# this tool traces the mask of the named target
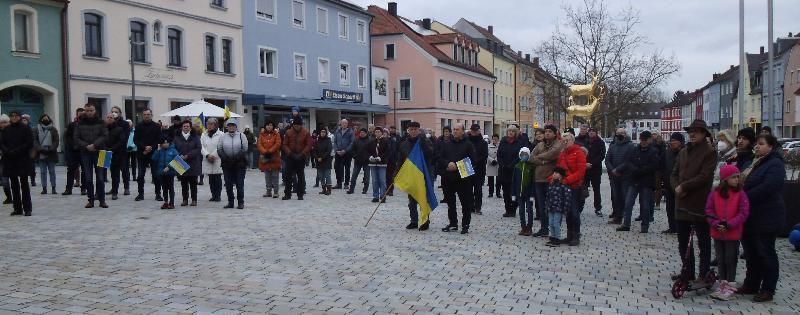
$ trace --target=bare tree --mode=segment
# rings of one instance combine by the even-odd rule
[[[601,119],[606,119],[609,123],[608,130],[623,118],[632,106],[652,101],[651,97],[658,94],[658,88],[680,71],[680,65],[673,56],[666,56],[659,48],[647,51],[650,44],[646,36],[639,34],[636,30],[640,23],[639,12],[630,6],[611,16],[605,5],[605,0],[584,0],[582,6],[576,7],[566,5],[562,8],[565,15],[564,25],[558,25],[549,39],[539,45],[536,51],[540,58],[542,67],[565,84],[587,84],[594,73],[600,72],[600,84],[604,86],[605,96],[602,105],[595,111],[590,119],[595,124]]]

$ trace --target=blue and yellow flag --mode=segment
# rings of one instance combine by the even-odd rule
[[[418,226],[427,223],[431,212],[438,206],[438,201],[435,194],[433,182],[423,153],[419,143],[424,140],[419,139],[412,149],[407,158],[402,165],[394,179],[394,185],[399,189],[407,193],[419,204],[420,210],[420,214],[418,220]]]
[[[201,133],[205,133],[206,129],[206,120],[204,114],[203,115],[202,111],[198,117],[195,117],[194,122],[200,127]]]
[[[98,156],[97,167],[102,167],[108,169],[109,167],[110,169],[113,152],[111,151],[103,150],[99,150],[98,152]]]
[[[169,166],[173,168],[179,175],[183,175],[190,167],[181,157],[180,155],[176,155],[174,159],[170,161]]]
[[[459,172],[459,174],[462,179],[471,176],[475,174],[471,160],[469,157],[467,157],[455,163]]]
[[[223,115],[224,120],[228,120],[231,116],[231,112],[227,104],[229,100],[225,99],[224,104],[224,110]]]

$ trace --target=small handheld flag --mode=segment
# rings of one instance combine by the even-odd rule
[[[190,167],[181,157],[182,156],[178,155],[169,163],[169,166],[173,168],[179,175],[183,175]]]
[[[112,151],[103,150],[99,150],[98,152],[98,156],[97,167],[107,168],[106,169],[110,168],[112,159],[113,153]]]
[[[438,200],[435,194],[433,182],[423,153],[419,143],[424,140],[420,139],[414,146],[395,177],[394,182],[395,187],[407,193],[419,204],[420,212],[418,219],[418,225],[420,226],[428,222],[430,213],[438,206]]]
[[[471,176],[475,174],[472,163],[469,157],[468,157],[461,160],[456,163],[458,170],[459,174],[462,179]]]

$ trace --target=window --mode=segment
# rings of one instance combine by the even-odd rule
[[[474,104],[474,87],[470,86],[470,104]]]
[[[363,66],[358,66],[358,73],[357,71],[358,79],[358,87],[361,88],[366,88],[367,86],[367,68]]]
[[[225,5],[224,0],[211,0],[211,6],[222,8],[225,8]]]
[[[463,99],[464,103],[466,103],[468,102],[467,95],[468,95],[467,92],[467,85],[465,85],[467,84],[463,85]]]
[[[256,0],[256,18],[264,20],[270,22],[275,22],[275,16],[277,9],[276,4],[277,0]]]
[[[28,52],[33,52],[33,45],[32,41],[33,37],[32,31],[34,26],[32,20],[32,14],[28,12],[20,10],[16,10],[14,13],[14,38],[13,45],[14,43],[13,51]]]
[[[101,16],[93,13],[84,13],[84,28],[85,50],[85,55],[96,57],[103,57],[102,25],[103,21]]]
[[[206,70],[212,72],[216,70],[215,63],[215,36],[205,35],[205,54]]]
[[[298,0],[292,0],[292,16],[293,20],[292,21],[294,26],[300,28],[305,28],[305,2]]]
[[[367,33],[366,22],[362,20],[357,20],[357,41],[360,43],[365,44],[367,41]]]
[[[653,126],[657,128],[659,127],[659,123],[660,122],[656,121]]]
[[[259,47],[260,63],[260,75],[263,76],[277,78],[277,52],[275,49],[263,47]]]
[[[302,54],[294,54],[294,71],[295,75],[294,76],[296,80],[305,80],[307,79],[306,74],[307,67],[306,60],[306,56]]]
[[[403,100],[410,100],[411,98],[411,79],[401,79],[399,83],[400,83],[400,99]]]
[[[386,44],[385,47],[385,60],[394,60],[395,58],[395,44]]]
[[[230,74],[232,73],[232,39],[222,39],[222,60],[223,72]]]
[[[329,59],[319,58],[318,61],[318,79],[320,83],[329,83],[330,81],[330,74]]]
[[[479,105],[480,105],[481,93],[480,88],[475,87],[477,88],[475,89],[476,97],[476,104]]]
[[[453,89],[452,81],[448,81],[448,101],[452,101],[453,100],[452,95],[452,87]]]
[[[444,100],[444,81],[440,79],[439,82],[439,92],[440,100]]]
[[[324,8],[320,7],[317,7],[317,17],[316,15],[317,21],[317,31],[322,34],[326,34],[327,35],[329,33],[328,28],[328,10]]]
[[[171,66],[179,67],[183,66],[182,59],[182,31],[174,28],[168,28],[168,41],[169,61],[168,65]]]
[[[344,15],[340,14],[339,13],[338,20],[338,28],[339,36],[340,38],[347,39],[349,35],[348,28],[348,17]]]
[[[153,25],[153,42],[156,43],[161,43],[161,33],[162,25],[160,21],[155,21]]]
[[[458,82],[456,85],[456,102],[460,102],[460,85]]]
[[[144,23],[137,21],[130,21],[130,37],[133,42],[132,53],[132,57],[135,62],[146,62],[145,47],[146,49],[145,42],[146,44],[145,31],[146,27]]]
[[[458,45],[453,45],[453,59],[457,61],[458,59],[458,54],[459,48],[458,50]]]
[[[350,65],[346,63],[340,63],[340,67],[339,71],[340,77],[340,85],[345,86],[349,86],[350,84]]]

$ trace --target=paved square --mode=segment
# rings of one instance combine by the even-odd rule
[[[724,302],[713,301],[705,294],[690,291],[681,301],[671,298],[669,275],[679,270],[675,236],[657,233],[665,228],[664,211],[656,211],[656,221],[650,234],[616,232],[587,207],[583,215],[584,235],[580,247],[545,248],[545,239],[518,236],[518,218],[502,218],[501,199],[485,198],[484,215],[474,217],[469,236],[439,232],[446,222],[446,206],[440,206],[432,215],[433,228],[426,232],[404,230],[408,220],[405,193],[397,193],[380,209],[367,229],[363,227],[374,207],[370,196],[335,190],[332,196],[321,196],[312,188],[314,169],[307,169],[309,193],[305,201],[263,199],[263,173],[247,172],[245,210],[222,209],[223,203],[209,203],[208,185],[200,186],[199,206],[160,210],[148,183],[145,201],[134,202],[131,195],[109,203],[110,209],[85,209],[83,196],[39,195],[40,187],[33,188],[34,217],[0,217],[0,313],[64,314],[69,313],[108,314],[192,313],[207,314],[273,313],[280,314],[309,313],[339,314],[424,313],[662,314],[800,314],[800,254],[791,252],[786,238],[777,241],[782,273],[774,303],[755,304],[746,299]],[[63,186],[65,170],[58,167],[59,187]],[[744,261],[740,261],[738,281],[744,278]]]

